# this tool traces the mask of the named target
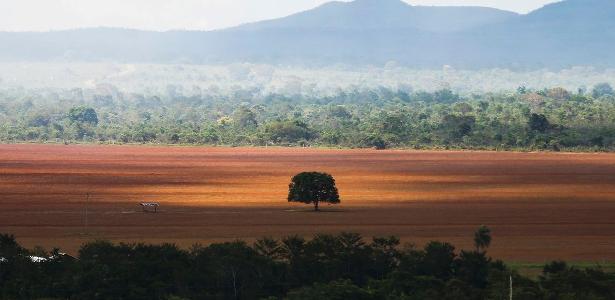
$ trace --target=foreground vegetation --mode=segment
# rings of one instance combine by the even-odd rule
[[[561,150],[610,151],[615,149],[615,94],[609,84],[599,84],[589,90],[568,91],[562,88],[531,90],[521,87],[514,93],[459,95],[446,88],[432,93],[394,90],[384,88],[340,91],[332,96],[320,96],[263,94],[257,89],[238,88],[228,93],[205,93],[187,96],[170,87],[166,93],[158,95],[125,94],[110,86],[103,86],[93,90],[29,90],[16,88],[0,90],[0,142],[76,142],[234,145],[277,145],[396,148],[443,148],[525,150]]]
[[[242,241],[214,244],[207,246],[196,245],[186,251],[173,245],[115,244],[103,241],[89,243],[81,247],[77,259],[64,255],[57,250],[48,253],[41,249],[27,250],[18,245],[13,236],[0,235],[0,298],[7,299],[272,299],[509,299],[511,279],[514,299],[615,299],[615,273],[608,273],[598,268],[578,269],[561,262],[553,262],[544,266],[541,274],[535,279],[524,277],[501,262],[487,256],[486,250],[492,240],[488,228],[482,226],[476,233],[474,238],[476,249],[457,251],[453,245],[443,242],[431,242],[421,249],[408,245],[402,247],[396,237],[374,238],[368,243],[358,234],[318,235],[309,241],[295,235],[279,240],[266,238],[249,245]]]

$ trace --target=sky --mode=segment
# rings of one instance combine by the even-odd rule
[[[118,27],[161,31],[178,29],[201,30],[219,29],[256,21],[275,18],[310,9],[329,1],[330,0],[0,0],[0,31],[42,31],[92,27]],[[405,0],[412,5],[460,5],[485,6],[525,13],[557,0]]]

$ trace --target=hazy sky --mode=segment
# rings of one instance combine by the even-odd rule
[[[86,27],[123,27],[152,30],[189,29],[207,30],[228,27],[244,23],[284,16],[312,8],[329,0],[0,0],[0,31],[39,31]],[[467,5],[488,6],[525,13],[557,0],[407,0],[406,2],[415,5]]]

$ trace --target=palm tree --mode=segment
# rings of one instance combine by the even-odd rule
[[[491,231],[487,226],[483,225],[481,225],[475,233],[474,237],[474,241],[477,253],[478,252],[485,251],[490,245],[492,239],[491,235]]]

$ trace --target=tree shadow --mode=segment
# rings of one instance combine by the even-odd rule
[[[285,209],[284,212],[303,213],[312,213],[317,214],[324,213],[322,214],[333,213],[344,213],[349,212],[348,210],[344,209],[334,209],[336,208],[330,209],[322,209],[322,208],[318,211],[316,211],[312,208],[292,208],[290,209]]]

